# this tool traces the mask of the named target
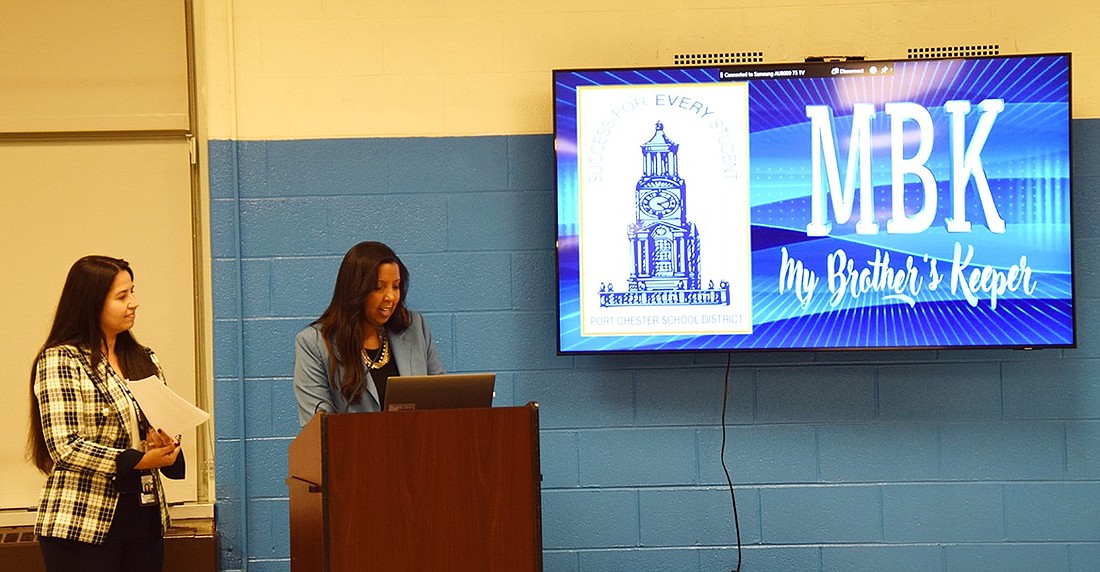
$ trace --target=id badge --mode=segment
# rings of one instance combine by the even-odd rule
[[[152,474],[141,474],[141,485],[140,502],[141,506],[150,506],[158,504],[156,489],[155,480]]]

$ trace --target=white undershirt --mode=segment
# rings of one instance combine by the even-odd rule
[[[140,451],[144,451],[137,413],[137,405],[132,395],[126,387],[128,380],[122,379],[116,371],[110,367],[111,378],[117,382],[122,384],[123,392],[128,398],[129,406],[127,413],[127,429],[131,438],[131,447]]]
[[[136,413],[137,409],[137,406],[132,397],[130,397],[130,406],[128,412],[128,428],[131,438],[132,447],[137,450],[144,451],[144,448],[141,443],[143,438],[140,434],[139,421]]]

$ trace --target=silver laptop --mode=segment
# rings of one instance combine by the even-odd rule
[[[415,376],[395,376],[388,378],[386,383],[384,411],[491,407],[494,395],[495,373],[455,373],[451,374]]]

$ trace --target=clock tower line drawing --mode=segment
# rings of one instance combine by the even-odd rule
[[[654,134],[649,141],[641,145],[642,159],[642,174],[634,189],[635,221],[628,226],[627,233],[632,255],[633,269],[628,278],[626,292],[615,292],[612,284],[600,284],[600,305],[604,307],[618,306],[729,305],[729,281],[722,280],[716,289],[711,281],[703,288],[699,270],[700,256],[700,236],[696,225],[687,219],[688,192],[686,182],[679,174],[679,145],[669,139],[664,130],[663,122],[657,120]]]

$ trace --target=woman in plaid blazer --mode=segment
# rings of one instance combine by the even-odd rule
[[[48,571],[161,571],[163,563],[163,534],[169,523],[166,500],[158,473],[176,479],[184,477],[184,458],[177,442],[160,430],[150,427],[124,381],[163,376],[154,352],[138,344],[130,332],[138,306],[133,289],[133,274],[126,260],[89,255],[77,261],[69,271],[47,341],[35,359],[31,373],[31,428],[28,455],[48,478],[42,490],[35,530]]]

